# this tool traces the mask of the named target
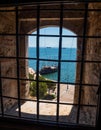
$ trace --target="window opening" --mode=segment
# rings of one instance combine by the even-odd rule
[[[99,77],[100,63],[101,63],[100,59],[92,54],[99,55],[100,53],[99,49],[100,47],[100,32],[96,35],[94,32],[97,25],[94,23],[95,27],[94,29],[89,21],[89,16],[93,19],[95,14],[100,12],[89,7],[87,3],[85,4],[80,3],[76,4],[74,3],[68,4],[70,3],[56,3],[56,5],[48,4],[31,5],[19,6],[6,9],[1,7],[0,14],[2,16],[1,26],[4,28],[0,28],[0,51],[0,97],[0,113],[1,117],[10,117],[22,119],[26,120],[28,119],[36,121],[47,121],[51,123],[70,125],[70,124],[79,125],[96,126],[96,115],[98,114],[97,107],[97,97],[96,93],[99,86]],[[42,39],[47,37],[54,40],[56,37],[58,40],[57,53],[56,59],[52,58],[46,58],[42,57],[41,49],[41,45]],[[47,81],[46,77],[39,75],[40,71],[42,62],[46,62],[51,63],[55,62],[58,70],[55,72],[57,73],[55,81],[50,80],[50,77]],[[73,38],[71,45],[73,45],[74,39],[78,38],[77,39],[77,46],[72,55],[73,48],[71,46],[71,53],[69,53],[69,59],[62,59],[68,57],[63,55],[67,49],[63,45],[66,38]],[[72,74],[75,78],[72,82],[68,75],[65,69],[65,74],[62,74],[62,69],[67,62],[71,68],[72,65],[76,68],[76,72]],[[53,25],[58,26],[58,34],[41,34],[41,27],[48,26],[53,26]],[[34,56],[29,56],[28,53],[28,36],[33,37],[37,40],[32,41],[35,46],[34,50],[32,52]],[[69,101],[68,95],[71,95],[73,86],[75,86],[74,90],[74,101]],[[65,34],[63,28],[67,28],[76,34]],[[29,67],[29,60],[35,68],[35,72]],[[29,109],[32,108],[32,110],[27,113],[25,109]],[[61,95],[67,99],[62,101]],[[66,67],[69,71],[73,71],[73,69],[70,70],[68,66]],[[66,76],[62,82],[63,75],[67,75]],[[48,50],[52,46],[46,46]],[[75,54],[74,59],[70,58]],[[69,85],[70,91],[68,91],[68,83]],[[96,66],[97,71],[93,70]],[[35,33],[31,33],[35,30],[37,31]],[[46,109],[44,113],[44,111],[44,105]],[[8,16],[6,21],[5,16]],[[9,16],[12,16],[11,20]],[[89,30],[93,28],[93,31]],[[99,19],[95,19],[99,21],[100,21]],[[31,47],[29,49],[31,52]],[[65,94],[64,89],[66,89]],[[68,111],[70,113],[68,116]]]
[[[59,39],[56,37],[41,37],[40,40],[40,53],[39,55],[40,59],[47,60],[47,59],[50,60],[57,60],[58,58],[58,47]],[[61,56],[62,58],[60,59],[65,60],[76,60],[76,38],[63,38],[62,43],[62,52]],[[75,75],[76,65],[73,65],[73,63],[69,63],[71,64],[70,66],[68,62],[66,65],[66,62],[62,62],[61,71],[62,69],[61,79],[62,77],[61,82],[70,82],[74,83],[75,79]],[[33,57],[34,58],[36,54],[36,48],[35,41],[36,43],[36,38],[32,36],[29,36],[29,57]],[[53,34],[53,30],[54,31],[54,35],[58,35],[59,31],[59,28],[57,27],[49,27],[41,29],[40,28],[40,33],[44,35],[51,34],[49,35]],[[45,66],[57,66],[57,62],[53,61],[44,61],[40,62],[40,65],[39,70]],[[52,80],[56,80],[57,82],[57,70],[56,73],[50,73],[52,74],[48,73],[50,74],[47,73],[43,75],[43,76]],[[35,63],[36,65],[35,61],[29,60],[29,66],[35,70],[36,72],[36,70]],[[74,35],[73,33],[66,29],[63,29],[64,35],[68,34],[69,35]],[[32,34],[36,34],[36,30],[35,32]],[[68,73],[64,73],[66,72],[68,71]],[[67,75],[69,74],[69,76],[65,76]],[[73,71],[72,73],[70,72]],[[70,81],[69,79],[70,76]]]
[[[59,53],[58,48],[59,48],[59,41],[57,37],[55,37],[53,38],[53,37],[42,37],[42,38],[40,38],[40,44],[39,44],[39,57],[40,57],[40,59],[42,59],[42,62],[40,62],[40,67],[39,67],[39,70],[43,70],[43,68],[46,68],[46,71],[49,71],[49,69],[47,70],[47,67],[55,67],[55,66],[58,67],[58,62],[55,61],[54,60],[58,60],[58,53]],[[61,87],[60,101],[61,100],[61,102],[73,102],[73,98],[74,98],[74,86],[73,87],[70,87],[68,88],[69,85],[68,84],[66,84],[67,82],[75,82],[72,79],[71,81],[68,81],[67,76],[66,75],[68,74],[64,72],[67,72],[67,70],[66,69],[69,67],[66,68],[66,67],[64,67],[66,65],[66,62],[62,62],[62,68],[61,69],[62,70],[61,73],[62,73],[62,76],[59,76],[64,78],[60,78],[60,82],[62,83],[60,85]],[[71,59],[71,57],[67,55],[71,55],[70,53],[72,53],[72,55],[75,55],[75,56],[72,57],[72,61],[74,59],[76,60],[76,48],[72,48],[73,46],[76,47],[76,39],[74,43],[72,43],[73,39],[72,38],[65,38],[64,41],[62,42],[62,47],[61,47],[62,52],[61,53],[62,54],[62,58],[61,58],[62,60],[68,60],[68,59]],[[56,83],[53,83],[54,86],[52,86],[52,84],[49,85],[49,83],[48,83],[48,87],[50,86],[51,88],[49,88],[47,89],[48,92],[47,92],[48,94],[45,95],[43,98],[43,99],[42,99],[42,97],[40,97],[41,98],[41,100],[49,100],[49,101],[52,101],[52,98],[53,98],[53,101],[55,101],[56,102],[57,101],[57,86]],[[44,72],[42,74],[40,73],[42,78],[43,77],[44,80],[46,79],[50,81],[52,80],[52,81],[58,82],[58,70],[55,71],[54,69],[54,72]],[[29,57],[32,57],[35,56],[36,53],[36,45],[34,43],[36,43],[36,38],[32,36],[29,36],[29,43],[30,45],[29,45]],[[54,35],[58,35],[59,34],[59,27],[47,27],[47,28],[42,28],[42,29],[40,29],[40,34],[47,35],[48,34],[52,35],[53,34],[53,30],[54,30]],[[36,71],[36,65],[35,64],[37,63],[35,61],[29,60],[29,66],[31,71],[32,70],[33,73]],[[74,34],[68,30],[69,30],[63,29],[64,34],[66,35],[66,34]],[[45,114],[47,112],[45,111],[46,108],[45,108],[45,104],[43,104],[43,114]],[[68,89],[68,93],[70,93],[69,90],[70,89],[72,92],[71,92],[71,95],[70,94],[68,94],[68,97],[66,96],[67,94],[66,93]],[[48,108],[50,112],[52,108],[54,108],[55,105],[51,105],[52,107]],[[71,64],[73,70],[73,67],[75,67],[74,69],[74,72],[76,70],[76,67],[74,65]],[[61,116],[63,111],[61,106]],[[69,73],[69,75],[71,75],[71,73],[74,73],[70,71]],[[32,34],[36,34],[37,32],[36,31],[33,33]],[[53,111],[53,113],[57,110],[52,110]],[[75,79],[75,75],[74,76],[73,79]],[[63,82],[65,82],[65,84],[62,84]],[[70,64],[67,62],[67,65]],[[51,61],[47,61],[47,60],[51,60]],[[68,101],[68,97],[70,98]],[[66,76],[66,77],[63,77],[63,76]],[[48,115],[49,113],[46,114]],[[33,95],[35,97],[35,95]],[[49,97],[51,98],[49,99]],[[53,116],[53,114],[51,116]]]

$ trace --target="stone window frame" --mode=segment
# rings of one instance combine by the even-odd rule
[[[18,79],[17,82],[18,80],[18,94],[19,108],[19,116],[21,116],[20,105],[20,90],[19,92],[20,88],[19,77],[19,70],[17,73],[18,77],[17,75]],[[18,13],[18,10],[16,6],[16,17],[17,15],[16,20],[16,43],[20,42],[19,41],[18,34],[18,21],[17,23],[18,19],[18,15],[17,17]],[[18,54],[19,56],[19,52],[17,48],[17,53],[16,51],[17,55],[17,68],[19,68],[19,60],[18,62],[19,59]],[[37,23],[37,30],[39,30],[39,26]],[[39,36],[38,35],[40,34],[37,33],[37,37],[39,40]],[[37,19],[38,24],[39,23],[39,19]],[[60,33],[60,37],[62,37],[61,34],[61,30]],[[16,47],[19,48],[17,43],[16,46]],[[60,31],[62,27],[62,23],[60,29]],[[81,73],[81,79],[82,77],[82,71]],[[39,13],[37,16],[39,17]],[[84,34],[85,35],[85,31],[86,31],[85,29]],[[85,40],[85,36],[84,36],[84,40]],[[86,26],[86,24],[84,25]],[[85,17],[86,19],[86,16]],[[62,20],[62,19],[61,18],[61,20]],[[87,27],[85,27],[85,28],[86,28]],[[84,42],[85,42],[86,41],[84,41]],[[38,43],[38,42],[37,41],[37,43]],[[61,48],[61,47],[60,46],[60,48]],[[22,59],[23,59],[23,58],[22,57]],[[83,65],[83,64],[82,63],[82,65]],[[38,72],[38,71],[37,70],[37,72]],[[2,100],[2,99],[1,98],[1,100]],[[2,109],[2,111],[3,111],[3,110]]]

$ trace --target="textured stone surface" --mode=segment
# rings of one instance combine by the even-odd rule
[[[101,61],[101,38],[89,38],[88,40],[87,38],[86,44],[85,59],[91,61],[89,60],[96,61]],[[86,63],[84,67],[84,72],[83,76],[84,74],[83,82],[86,84],[98,84],[99,86],[99,78],[100,78],[99,76],[101,72],[101,63]],[[89,24],[89,31],[87,28],[87,34],[90,36],[101,36],[101,25],[100,20],[101,22],[101,16],[99,12],[89,12],[89,17],[90,17],[88,22]],[[84,94],[83,92],[84,98],[83,96],[82,100],[83,98],[82,103],[93,104],[97,104],[97,97],[96,92],[97,94],[97,88],[93,86],[91,87],[87,87],[87,86],[83,88],[83,90]],[[88,6],[90,7],[88,8],[95,9],[99,9],[101,8],[101,4],[92,4]]]
[[[2,34],[2,36],[0,36],[0,56],[1,58],[0,58],[1,76],[11,78],[16,78],[18,77],[17,72],[17,59],[12,57],[16,57],[16,40],[17,40],[15,36],[9,34],[15,34],[16,32],[16,16],[14,12],[0,12],[0,34]],[[17,87],[18,85],[17,81],[13,79],[9,79],[3,78],[5,79],[1,79],[2,85],[2,94],[3,96],[7,96],[17,98],[18,96],[18,91]],[[7,98],[3,98],[3,101],[4,111],[12,107],[12,106],[18,101],[13,99]],[[26,93],[26,88],[30,87],[25,84],[29,84],[24,81],[20,81],[20,91],[21,89],[20,97],[23,98],[21,97],[25,98],[25,95],[28,95],[28,88]],[[25,63],[24,65],[22,60],[22,63],[19,59],[19,65],[21,69],[20,69],[21,71],[19,71],[23,73],[20,74],[19,73],[19,77],[25,78],[26,77],[25,70],[26,69],[23,70],[25,67]],[[5,8],[6,10],[10,10],[14,8]],[[4,10],[4,8],[1,9]],[[11,57],[13,58],[8,58]],[[25,87],[26,85],[27,87]]]
[[[15,33],[15,18],[14,13],[10,12],[9,13],[5,12],[0,12],[0,33],[3,34],[8,34]],[[10,35],[6,36],[0,36],[0,56],[4,56],[2,57],[9,56],[7,57],[11,56],[15,56],[16,54],[15,44],[16,40],[14,36],[9,36]],[[16,77],[16,62],[15,60],[0,58],[1,70],[1,76],[8,77]],[[2,83],[2,92],[3,96],[6,96],[17,97],[17,84],[15,80],[1,79]],[[3,98],[3,102],[4,110],[8,109],[9,108],[13,106],[11,105],[14,105],[16,101],[13,100],[8,98]]]

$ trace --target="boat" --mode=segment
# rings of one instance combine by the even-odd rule
[[[43,67],[42,67],[39,73],[42,75],[47,74],[53,73],[58,71],[58,67],[56,66],[45,66]]]
[[[53,48],[51,47],[45,47],[48,48]]]

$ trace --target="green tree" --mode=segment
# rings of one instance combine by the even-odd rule
[[[39,82],[39,98],[42,98],[46,95],[47,91],[47,84],[44,82]],[[36,81],[32,81],[30,84],[30,95],[33,96],[37,96],[37,86]]]
[[[37,92],[36,87],[36,83],[37,82],[34,81],[30,82],[30,95],[32,96],[36,96],[36,90]]]
[[[42,98],[46,95],[47,91],[47,84],[44,82],[40,82],[39,85],[39,97]]]
[[[34,79],[34,75],[29,73],[29,79]]]
[[[45,79],[44,77],[39,75],[39,80],[38,78],[39,82],[38,85],[39,83],[39,98],[46,98],[44,97],[48,98],[47,97],[50,99],[50,98],[54,98],[54,95],[50,95],[50,92],[51,90],[54,91],[56,87],[56,83],[53,82],[53,81]],[[36,97],[37,95],[37,82],[35,81],[30,81],[30,95]],[[29,79],[34,79],[34,76],[31,74],[29,74]],[[47,96],[47,92],[48,90],[48,94]]]

